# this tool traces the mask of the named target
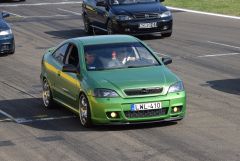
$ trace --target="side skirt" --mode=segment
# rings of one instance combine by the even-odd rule
[[[71,106],[65,103],[58,99],[54,98],[54,102],[55,101],[60,104],[62,105],[76,114],[79,114],[79,111]]]

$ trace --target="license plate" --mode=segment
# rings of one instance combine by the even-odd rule
[[[131,104],[131,111],[137,111],[148,110],[157,109],[161,109],[162,107],[162,106],[161,102],[154,102],[150,103],[146,103],[136,104]]]
[[[157,22],[152,22],[154,23],[141,23],[139,24],[139,28],[153,28],[157,27]]]

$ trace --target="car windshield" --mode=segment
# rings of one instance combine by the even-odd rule
[[[86,66],[87,70],[108,70],[112,69],[131,68],[136,68],[153,66],[157,66],[161,65],[155,57],[145,46],[138,42],[133,42],[135,43],[119,43],[109,44],[93,45],[89,45],[84,47],[84,51]]]
[[[158,0],[110,0],[111,5],[117,5],[132,4],[145,3],[149,3],[158,2]]]

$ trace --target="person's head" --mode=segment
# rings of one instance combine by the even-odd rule
[[[96,58],[96,55],[92,53],[85,53],[86,64],[90,65],[94,63]]]
[[[115,60],[117,58],[117,54],[116,51],[112,51],[112,60]]]

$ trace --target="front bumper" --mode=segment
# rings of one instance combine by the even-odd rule
[[[156,33],[160,33],[162,34],[167,33],[171,33],[172,31],[172,23],[173,25],[172,19],[164,19],[166,20],[158,19],[151,19],[149,20],[139,20],[121,21],[113,21],[113,29],[115,33],[125,34],[138,35],[142,35]],[[139,28],[140,23],[155,23],[155,22],[157,23],[157,27],[151,28]]]
[[[0,36],[0,54],[10,53],[14,52],[15,48],[14,41],[14,37],[11,35],[7,35],[9,36]]]
[[[134,124],[151,122],[168,121],[176,121],[184,118],[186,110],[186,95],[184,91],[183,92],[173,93],[164,96],[160,96],[135,98],[97,98],[90,96],[89,97],[90,106],[91,110],[91,116],[93,124]],[[162,111],[165,112],[155,113],[158,112],[154,110],[150,111],[149,110],[141,112],[140,115],[137,113],[132,114],[134,115],[129,115],[129,112],[131,112],[131,104],[142,103],[148,103],[151,102],[162,102]],[[118,112],[118,118],[110,118],[108,114],[110,112]],[[173,107],[181,107],[181,110],[177,112],[173,112]]]

